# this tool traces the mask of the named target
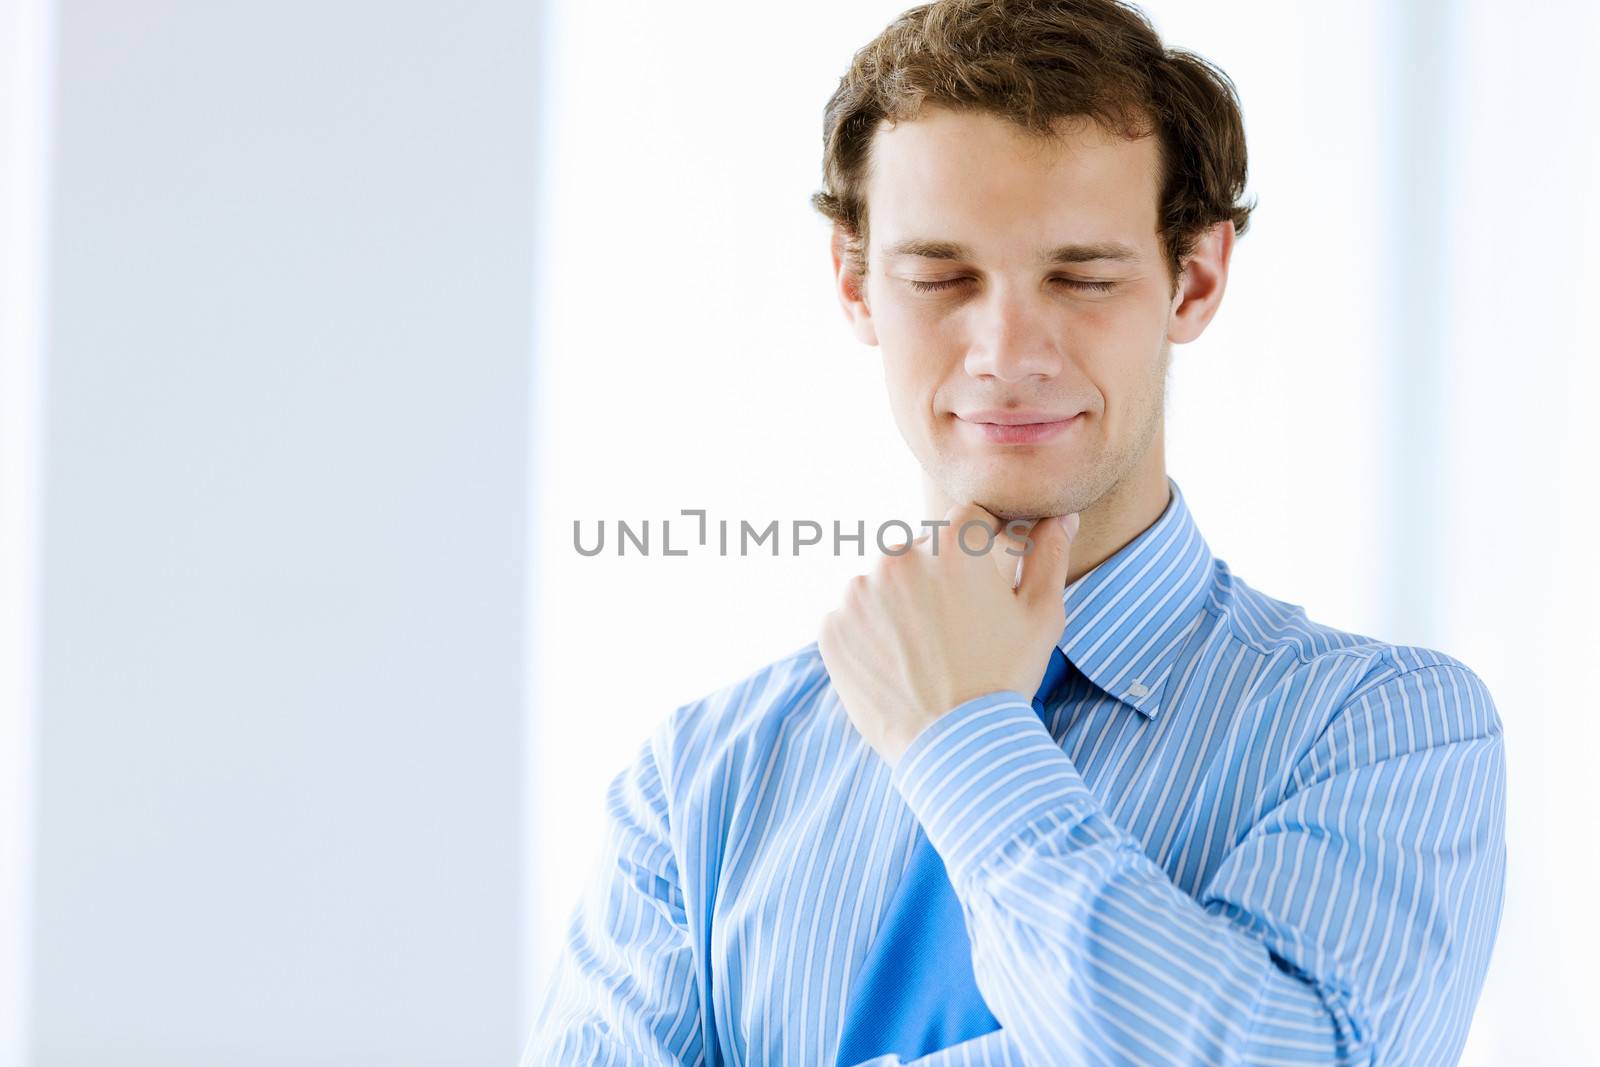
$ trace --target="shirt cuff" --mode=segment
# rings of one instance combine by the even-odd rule
[[[971,699],[930,723],[913,739],[891,771],[891,781],[920,822],[928,838],[944,862],[953,885],[972,876],[987,862],[998,859],[1027,827],[1044,822],[1076,821],[1094,810],[1098,802],[1024,695],[1016,691],[1002,690]]]

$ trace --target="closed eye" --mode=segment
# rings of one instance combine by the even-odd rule
[[[936,281],[926,281],[914,279],[905,279],[916,291],[925,293],[944,291],[957,287],[971,280],[971,278],[963,277]],[[1059,277],[1050,279],[1081,291],[1105,292],[1114,288],[1117,283],[1112,281],[1092,281],[1080,279]]]

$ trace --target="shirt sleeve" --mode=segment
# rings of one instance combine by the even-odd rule
[[[668,833],[668,808],[654,743],[658,735],[609,784],[606,800],[607,836],[602,854],[569,921],[566,937],[522,1057],[522,1067],[593,1067],[597,1065],[688,1065],[704,1063],[703,1029],[692,948],[676,859]]]
[[[905,1060],[896,1053],[886,1053],[850,1067],[975,1067],[1030,1067],[1008,1031],[1002,1028],[910,1060]]]
[[[1180,890],[1128,832],[1115,825],[1022,694],[1004,690],[967,701],[922,730],[895,766],[891,777],[943,859],[967,919],[976,985],[1029,1064],[1454,1064],[1465,1039],[1500,917],[1504,878],[1504,759],[1500,720],[1481,680],[1461,665],[1436,664],[1386,676],[1357,690],[1292,765],[1279,797],[1241,836],[1197,897]]]

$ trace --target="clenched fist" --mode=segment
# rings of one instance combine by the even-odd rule
[[[1036,692],[1065,623],[1062,597],[1078,515],[1044,518],[1028,529],[1022,520],[1005,525],[977,504],[962,504],[946,513],[947,524],[915,540],[903,554],[884,556],[871,573],[851,579],[840,607],[824,616],[818,640],[821,657],[849,718],[868,745],[892,767],[921,730],[950,710],[975,697],[1001,690],[1014,690],[1029,699]],[[1023,560],[1021,583],[1013,588],[1019,560]]]

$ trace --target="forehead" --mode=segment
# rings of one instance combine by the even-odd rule
[[[927,108],[918,118],[893,125],[881,124],[873,140],[866,191],[871,244],[878,249],[909,239],[936,238],[1002,254],[1032,254],[1043,246],[1063,241],[1121,243],[1154,255],[1158,245],[1158,152],[1154,136],[1130,141],[1084,119],[1063,126],[1063,138],[1048,143],[995,115]]]

